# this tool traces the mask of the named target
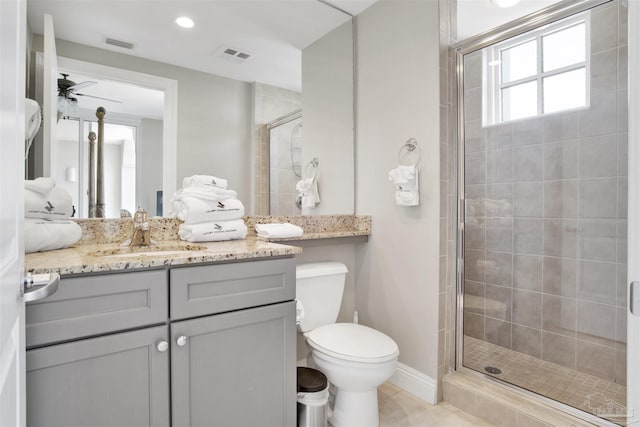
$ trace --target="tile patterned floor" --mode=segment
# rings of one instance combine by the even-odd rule
[[[546,361],[480,340],[465,335],[464,342],[464,366],[485,373],[485,366],[492,366],[501,369],[502,373],[492,376],[588,412],[593,413],[610,409],[612,414],[626,405],[626,387]],[[619,420],[606,417],[615,422]]]
[[[435,406],[429,404],[407,392],[389,383],[385,383],[378,388],[379,406],[380,427],[479,427],[491,427],[491,425],[479,419],[460,410],[446,402],[442,402]]]

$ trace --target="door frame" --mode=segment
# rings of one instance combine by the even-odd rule
[[[610,2],[611,0],[568,0],[562,1],[484,33],[465,40],[453,46],[457,74],[455,79],[456,91],[457,115],[456,170],[454,174],[456,180],[457,202],[456,291],[455,370],[459,372],[491,381],[528,398],[582,419],[593,421],[593,416],[576,408],[499,380],[489,375],[463,367],[463,356],[464,260],[464,249],[466,210],[465,190],[464,108],[464,56],[526,32]],[[628,259],[637,259],[640,255],[640,173],[632,165],[640,165],[640,147],[630,141],[639,141],[640,124],[629,120],[629,204]],[[640,2],[633,0],[629,2],[629,117],[640,114],[640,86],[631,76],[637,76],[640,71],[640,42]],[[633,426],[640,426],[640,364],[627,369],[627,406],[631,411]],[[640,360],[640,319],[628,314],[627,345],[627,360]],[[640,264],[634,267],[628,262],[629,283],[632,277],[640,281]],[[617,426],[607,420],[598,418],[598,423],[605,426]]]
[[[627,283],[640,280],[640,233],[640,169],[640,146],[640,123],[636,120],[628,120],[628,237]],[[628,1],[628,117],[637,118],[640,113],[640,85],[638,81],[640,74],[640,4],[636,1]],[[640,426],[640,363],[627,363],[627,406],[630,419],[628,426]],[[627,361],[640,361],[640,317],[634,316],[627,310]]]
[[[26,89],[26,43],[27,33],[26,0],[2,0],[0,4],[0,44],[0,73],[2,77],[0,84],[0,184],[0,193],[5,199],[0,210],[0,249],[3,255],[0,259],[0,424],[5,426],[25,427],[26,423],[25,364],[25,339],[24,304],[21,293],[24,264],[23,224],[23,186],[19,184],[24,177],[25,126],[24,101]]]

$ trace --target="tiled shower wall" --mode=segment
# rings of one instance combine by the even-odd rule
[[[440,55],[439,59],[440,71],[440,216],[439,311],[438,379],[439,385],[447,373],[455,368],[455,356],[456,280],[456,231],[457,227],[456,208],[456,134],[457,113],[455,91],[455,56],[450,47],[455,44],[457,5],[456,0],[439,0],[440,38]],[[438,386],[438,400],[442,400],[442,387]]]
[[[476,295],[503,303],[507,309],[504,315],[487,309],[464,309],[464,334],[618,383],[624,383],[626,374],[626,308],[627,148],[626,1],[618,1],[598,8],[591,13],[591,104],[590,108],[487,127],[482,127],[482,53],[478,52],[465,56],[465,190],[467,201],[467,218],[465,238],[465,295]]]
[[[301,93],[259,83],[253,83],[253,143],[255,155],[255,198],[254,203],[256,215],[269,215],[269,167],[270,155],[267,136],[266,124],[276,119],[301,108]]]
[[[297,195],[296,184],[302,177],[301,152],[302,148],[302,119],[300,118],[271,129],[270,142],[270,180],[270,215],[302,215],[302,209],[295,204]]]

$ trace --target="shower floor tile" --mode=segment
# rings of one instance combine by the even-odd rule
[[[464,366],[553,399],[595,415],[603,416],[611,421],[621,424],[620,420],[603,414],[618,414],[626,405],[626,386],[618,384],[528,355],[471,337],[464,336]],[[499,368],[502,372],[498,374],[490,374],[484,368],[489,366]]]

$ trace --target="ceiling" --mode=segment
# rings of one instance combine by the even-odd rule
[[[377,0],[331,0],[332,7],[317,0],[67,0],[27,0],[27,16],[31,30],[36,34],[43,34],[44,13],[52,14],[56,38],[226,77],[249,82],[258,82],[297,91],[301,91],[301,50],[347,21]],[[156,105],[155,110],[148,113],[149,105],[138,105],[139,96],[133,93],[134,89],[101,79],[97,76],[81,76],[66,69],[71,73],[70,79],[78,83],[87,79],[101,82],[85,89],[83,93],[129,101],[119,105],[111,103],[111,111],[161,119],[162,104]],[[250,58],[242,63],[234,62],[220,54],[226,47],[251,54]],[[196,25],[191,29],[183,29],[173,22],[179,16],[189,16]],[[130,50],[105,44],[106,37],[131,43],[135,46]],[[95,108],[93,101],[84,97],[78,98],[80,107]]]

